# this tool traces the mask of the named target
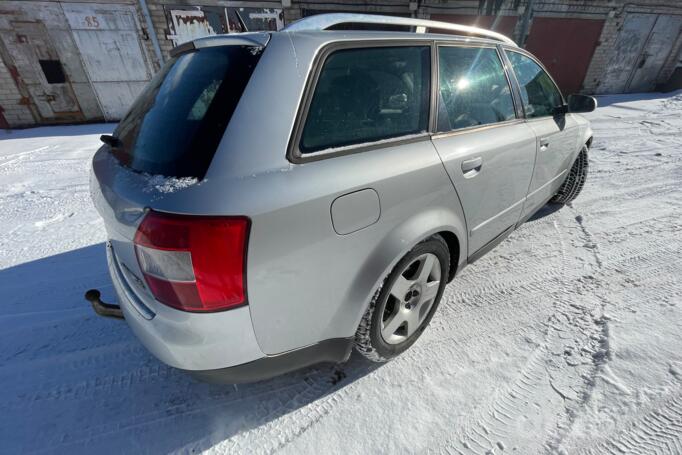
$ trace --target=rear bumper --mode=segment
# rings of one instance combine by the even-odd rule
[[[250,309],[246,306],[227,311],[212,313],[190,313],[181,311],[162,305],[156,305],[154,311],[144,304],[145,297],[140,296],[131,288],[123,274],[111,247],[107,244],[107,258],[110,273],[122,312],[126,321],[136,336],[149,351],[161,361],[173,367],[189,371],[222,369],[251,362],[265,357],[257,342],[251,320]]]
[[[267,379],[319,363],[327,362],[340,363],[345,361],[349,358],[353,345],[353,338],[337,338],[323,341],[314,345],[277,355],[266,357],[240,365],[219,369],[199,371],[186,371],[201,381],[220,384],[228,384],[254,382]]]

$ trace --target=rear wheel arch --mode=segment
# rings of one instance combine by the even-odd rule
[[[435,235],[440,235],[444,240],[447,244],[450,256],[450,263],[449,274],[447,278],[447,283],[451,282],[454,278],[458,270],[459,259],[460,249],[460,243],[458,238],[456,234],[451,231],[440,231]]]
[[[463,240],[466,229],[463,217],[455,212],[443,207],[436,207],[415,215],[399,225],[386,235],[373,251],[369,258],[359,269],[352,284],[346,301],[362,303],[356,309],[356,319],[353,325],[353,331],[357,328],[363,315],[376,294],[381,288],[385,280],[399,261],[419,244],[436,235],[440,235],[448,246],[450,257],[450,266],[447,281],[452,279],[462,260],[461,253],[466,250],[466,245]]]
[[[355,349],[370,360],[377,362],[386,362],[408,349],[419,337],[426,328],[438,307],[447,282],[450,267],[449,248],[443,237],[437,233],[422,240],[405,253],[382,280],[382,284],[374,294],[359,323],[354,338]],[[428,262],[428,255],[441,266],[426,275],[421,271],[421,267],[433,267]],[[387,323],[384,319],[387,311],[393,313],[393,323],[389,314]],[[403,293],[408,283],[412,283],[407,294]],[[436,289],[429,286],[437,284],[437,295],[431,292]],[[401,297],[398,299],[395,292],[396,286]],[[391,336],[386,338],[386,329]],[[402,280],[403,284],[398,284],[398,280]],[[412,265],[420,265],[413,269]],[[402,295],[407,295],[404,301]]]

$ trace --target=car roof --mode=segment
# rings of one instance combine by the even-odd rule
[[[517,47],[513,40],[497,32],[472,26],[413,18],[347,13],[334,13],[311,16],[294,22],[278,32],[259,32],[219,35],[202,38],[178,47],[176,51],[181,51],[185,48],[235,44],[265,47],[272,35],[284,35],[293,42],[295,37],[303,37],[320,45],[343,41],[371,41],[375,40],[418,41],[435,41],[468,44],[503,45],[509,47]],[[366,30],[362,29],[371,26],[378,28],[404,28],[408,30]],[[352,24],[361,25],[360,29],[352,30],[338,29],[350,26]],[[442,31],[434,33],[426,30]]]
[[[320,30],[290,31],[285,30],[277,32],[255,32],[236,34],[222,34],[199,38],[181,45],[171,50],[171,56],[175,56],[195,48],[229,45],[240,45],[264,47],[273,39],[282,38],[290,42],[297,47],[303,41],[318,48],[331,44],[345,42],[369,42],[373,41],[382,42],[390,41],[419,43],[423,41],[425,45],[433,42],[469,45],[502,46],[516,50],[518,48],[496,40],[476,37],[436,33],[418,33],[402,31],[374,31],[352,30]]]
[[[331,13],[311,16],[295,21],[283,29],[288,32],[301,31],[318,31],[331,30],[340,26],[347,27],[352,24],[362,25],[363,27],[372,26],[376,28],[387,27],[398,27],[409,28],[409,33],[424,34],[428,30],[446,30],[460,36],[469,37],[473,36],[488,39],[507,44],[511,46],[516,46],[515,42],[507,36],[494,31],[474,26],[447,22],[408,17],[400,17],[368,14],[346,13]]]

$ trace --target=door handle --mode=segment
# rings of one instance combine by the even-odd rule
[[[482,158],[480,157],[462,161],[461,166],[462,171],[465,175],[470,174],[476,173],[481,170],[482,164]]]
[[[542,152],[546,151],[549,147],[549,141],[546,139],[540,139],[540,151]]]

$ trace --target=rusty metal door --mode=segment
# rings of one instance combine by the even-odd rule
[[[217,33],[209,22],[204,12],[200,10],[170,10],[170,17],[171,23],[169,24],[172,32],[167,37],[172,40],[174,45],[177,46],[185,42],[210,35],[214,35]]]
[[[40,22],[11,21],[11,25],[14,33],[4,33],[0,35],[6,50],[17,71],[20,84],[26,89],[42,120],[48,122],[53,120],[70,121],[84,120],[72,87],[67,77],[52,40],[44,24]]]
[[[628,14],[622,26],[616,42],[614,51],[607,67],[598,87],[600,93],[621,93],[625,92],[630,74],[637,62],[639,55],[643,48],[647,38],[657,18],[656,14]]]
[[[566,95],[580,91],[591,60],[598,43],[604,23],[602,20],[561,18],[535,17],[526,43],[524,47],[538,57],[558,84],[562,92]]]
[[[70,26],[90,82],[94,89],[105,119],[109,121],[118,120],[125,114],[134,100],[150,79],[153,73],[146,51],[140,39],[141,32],[134,7],[126,5],[102,4],[64,3],[62,6]]]
[[[276,31],[281,30],[284,26],[284,17],[282,9],[270,8],[232,7],[225,9],[229,25],[229,33],[239,33],[251,31]]]
[[[253,31],[274,31],[281,30],[284,26],[284,17],[281,9],[271,8],[229,7],[204,7],[200,9],[174,9],[166,10],[166,18],[170,33],[166,37],[171,40],[175,46],[199,38],[220,33],[239,33]]]
[[[654,90],[657,81],[657,77],[670,54],[682,27],[682,17],[678,16],[669,16],[659,15],[656,20],[650,32],[645,45],[639,56],[639,60],[635,68],[630,77],[627,89],[628,92],[641,92]]]

